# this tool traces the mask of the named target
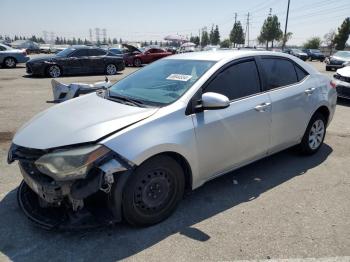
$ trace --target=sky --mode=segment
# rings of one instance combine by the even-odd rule
[[[234,22],[235,12],[238,19],[246,29],[248,11],[250,15],[249,37],[252,46],[259,33],[264,20],[272,9],[272,14],[276,14],[280,21],[282,30],[284,31],[287,5],[288,0],[204,0],[200,1],[178,0],[157,0],[147,1],[135,0],[131,1],[105,0],[22,0],[0,0],[0,35],[7,35],[12,36],[16,35],[29,36],[33,34],[43,37],[43,31],[54,32],[54,35],[68,38],[77,37],[89,39],[89,28],[103,28],[107,29],[107,37],[133,41],[162,41],[167,34],[178,34],[186,36],[197,35],[203,27],[211,28],[212,24],[218,24],[222,40],[228,37]],[[290,7],[288,31],[294,33],[288,44],[293,45],[300,45],[310,38],[315,36],[322,37],[332,29],[337,29],[346,17],[350,15],[350,0],[290,0]]]

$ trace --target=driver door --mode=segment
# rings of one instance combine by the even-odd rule
[[[196,135],[200,176],[203,182],[216,176],[265,156],[268,150],[270,138],[271,108],[271,102],[269,96],[265,93],[261,93],[261,83],[254,58],[233,63],[222,70],[203,88],[203,93],[210,92],[214,92],[222,94],[228,97],[231,102],[228,108],[216,110],[207,110],[192,115]]]
[[[70,72],[69,71],[73,74],[75,74],[88,73],[89,71],[90,64],[89,63],[89,57],[88,49],[78,49],[70,55],[71,56],[67,58],[68,60],[66,61],[67,65],[66,67],[69,67],[69,70],[66,71]]]

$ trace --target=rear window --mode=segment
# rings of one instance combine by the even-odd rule
[[[294,68],[294,64],[290,61],[286,59],[272,58],[264,58],[262,59],[262,63],[267,79],[267,89],[270,90],[276,88],[293,84],[298,82],[298,79],[297,74]]]

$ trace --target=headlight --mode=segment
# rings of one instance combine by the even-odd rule
[[[68,150],[61,150],[51,153],[46,154],[39,158],[35,163],[35,164],[39,171],[59,181],[62,181],[74,179],[84,178],[86,175],[93,162],[107,154],[110,150],[104,146],[98,145],[91,146],[86,146]]]

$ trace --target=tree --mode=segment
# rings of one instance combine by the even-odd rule
[[[209,36],[207,31],[206,28],[202,30],[201,45],[203,47],[207,46],[210,42]]]
[[[236,46],[237,45],[244,44],[244,42],[245,42],[243,29],[240,21],[236,21],[230,33],[230,40],[234,45],[235,48]]]
[[[345,19],[342,24],[338,29],[338,33],[335,35],[334,40],[335,48],[338,50],[343,50],[345,47],[346,43],[349,38],[350,32],[350,17],[349,17]]]
[[[113,38],[112,43],[114,44],[118,44],[118,40],[115,38]]]
[[[119,40],[119,44],[123,44],[123,41],[121,37]]]
[[[330,49],[330,56],[332,53],[334,48],[335,42],[334,44],[334,39],[336,34],[334,29],[331,29],[329,32],[324,35],[324,41],[323,41],[326,46]]]
[[[154,44],[157,46],[158,45],[158,41],[156,40]]]
[[[231,43],[229,39],[227,39],[223,40],[220,44],[220,47],[223,48],[229,48],[231,45]]]
[[[220,43],[220,37],[219,28],[217,24],[214,30],[213,36],[213,40],[212,44],[215,45],[219,45]]]
[[[212,25],[209,35],[209,41],[211,45],[214,45],[214,25]]]
[[[283,37],[283,33],[281,29],[280,28],[280,22],[278,21],[278,17],[275,15],[271,16],[270,14],[265,20],[263,25],[261,29],[260,36],[259,34],[258,39],[259,43],[266,43],[266,49],[268,49],[269,43],[270,42],[271,42],[271,46],[273,49],[273,44],[275,40],[279,40]]]
[[[319,48],[321,44],[321,39],[318,37],[314,37],[306,41],[303,46],[306,49],[319,49]]]
[[[111,45],[112,43],[112,42],[111,38],[108,38],[108,44]]]
[[[281,46],[282,44],[282,47],[285,47],[286,43],[291,39],[293,34],[292,32],[288,32],[285,36],[284,34],[282,40]]]

